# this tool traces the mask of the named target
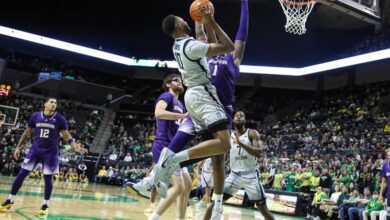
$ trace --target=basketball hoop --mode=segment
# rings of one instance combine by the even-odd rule
[[[303,35],[306,31],[306,26],[305,28],[306,21],[309,15],[314,7],[316,0],[279,0],[280,3],[286,16],[286,23],[285,28],[286,32],[294,34]]]

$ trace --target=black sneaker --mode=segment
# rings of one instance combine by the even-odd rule
[[[7,210],[10,209],[13,205],[15,203],[10,201],[12,200],[8,199],[7,199],[0,207],[0,212],[2,212],[7,209]]]
[[[47,215],[49,211],[49,209],[48,205],[44,204],[44,206],[43,204],[39,212],[39,215]]]

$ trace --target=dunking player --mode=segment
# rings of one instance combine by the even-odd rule
[[[228,53],[234,50],[234,45],[229,38],[216,22],[209,11],[203,11],[203,22],[209,25],[215,32],[221,43],[213,43],[209,44],[198,41],[189,36],[190,30],[189,26],[182,18],[172,15],[167,16],[163,22],[163,29],[165,33],[175,39],[173,47],[173,52],[183,78],[184,84],[188,87],[184,98],[187,109],[198,131],[203,131],[207,140],[187,150],[182,151],[176,154],[167,148],[162,151],[160,159],[157,166],[154,182],[160,195],[164,196],[168,187],[168,181],[163,177],[170,176],[176,170],[180,163],[187,160],[219,155],[226,153],[230,148],[229,134],[227,126],[227,117],[224,108],[218,98],[215,87],[211,83],[211,76],[209,68],[207,64],[206,56],[216,56]],[[218,213],[222,214],[222,194],[215,193],[216,203],[215,208]],[[224,178],[224,170],[219,170],[213,174],[220,180],[218,183],[222,189]],[[218,167],[223,167],[223,161],[219,161]]]
[[[266,199],[264,190],[259,180],[256,157],[261,157],[262,154],[260,146],[260,137],[258,132],[253,129],[248,129],[245,127],[246,119],[244,112],[239,111],[234,114],[233,125],[234,123],[234,130],[231,136],[232,142],[232,147],[230,151],[230,163],[231,171],[228,177],[226,178],[224,188],[224,199],[227,199],[234,195],[237,191],[243,188],[248,196],[250,201],[254,202],[263,216],[265,220],[274,220],[273,216],[269,211],[266,205]],[[205,219],[209,219],[211,208],[206,212]]]
[[[66,142],[70,144],[75,151],[82,153],[88,152],[87,150],[76,143],[67,130],[67,124],[66,120],[63,116],[56,112],[57,102],[56,98],[47,98],[44,104],[44,111],[34,113],[28,121],[28,126],[21,137],[14,153],[15,160],[19,159],[22,144],[33,134],[33,142],[28,154],[25,158],[21,169],[12,186],[12,188],[8,198],[0,207],[0,211],[11,208],[14,203],[14,197],[22,186],[24,180],[39,162],[43,164],[43,170],[45,186],[44,201],[39,213],[41,215],[47,214],[49,209],[49,202],[53,188],[53,174],[58,173],[59,171],[59,149],[58,145],[60,137],[60,134]]]
[[[156,164],[159,159],[162,149],[168,146],[175,135],[182,121],[187,118],[184,106],[178,99],[179,95],[184,92],[181,77],[176,74],[171,74],[164,79],[163,86],[165,92],[158,97],[155,108],[156,125],[155,140],[152,148],[153,156],[153,160]],[[172,187],[168,190],[168,194],[165,199],[161,199],[156,209],[150,217],[149,220],[158,220],[163,213],[167,210],[172,203],[178,199],[182,202],[177,203],[179,211],[179,219],[181,220],[185,218],[187,200],[191,191],[191,178],[186,168],[178,169],[172,176]]]

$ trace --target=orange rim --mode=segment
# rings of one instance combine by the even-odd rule
[[[297,2],[293,0],[283,0],[284,3],[291,5],[304,5],[315,4],[316,2],[316,0],[307,0],[303,2]]]

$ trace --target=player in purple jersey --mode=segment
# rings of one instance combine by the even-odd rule
[[[390,207],[390,165],[390,148],[388,148],[386,152],[387,158],[387,160],[384,160],[381,173],[382,178],[381,189],[380,188],[379,202],[383,204],[386,198],[387,200],[387,207]]]
[[[39,213],[40,215],[44,215],[48,214],[50,197],[53,189],[53,174],[58,173],[59,171],[59,147],[60,133],[64,140],[72,146],[73,150],[82,153],[88,152],[87,150],[76,143],[67,130],[67,124],[66,120],[63,116],[56,112],[57,102],[56,98],[48,98],[44,104],[44,111],[34,113],[28,121],[28,126],[21,137],[14,153],[14,157],[17,161],[20,155],[21,147],[28,138],[33,134],[33,141],[30,150],[25,158],[21,169],[12,186],[12,188],[8,198],[0,207],[0,212],[11,208],[14,203],[14,197],[22,186],[24,180],[39,162],[43,165],[43,170],[45,186],[44,201]]]
[[[185,106],[177,99],[184,91],[181,78],[178,74],[171,74],[164,79],[163,86],[165,92],[159,96],[156,102],[155,111],[156,123],[155,140],[152,149],[154,162],[157,163],[163,148],[168,146],[174,137],[180,125],[189,115],[185,112]],[[163,213],[169,208],[172,203],[177,199],[181,202],[177,202],[179,213],[178,219],[184,219],[185,217],[187,200],[191,191],[191,179],[187,169],[184,168],[176,171],[172,176],[172,187],[169,189],[165,198],[161,200],[149,219],[152,220],[158,220]]]

